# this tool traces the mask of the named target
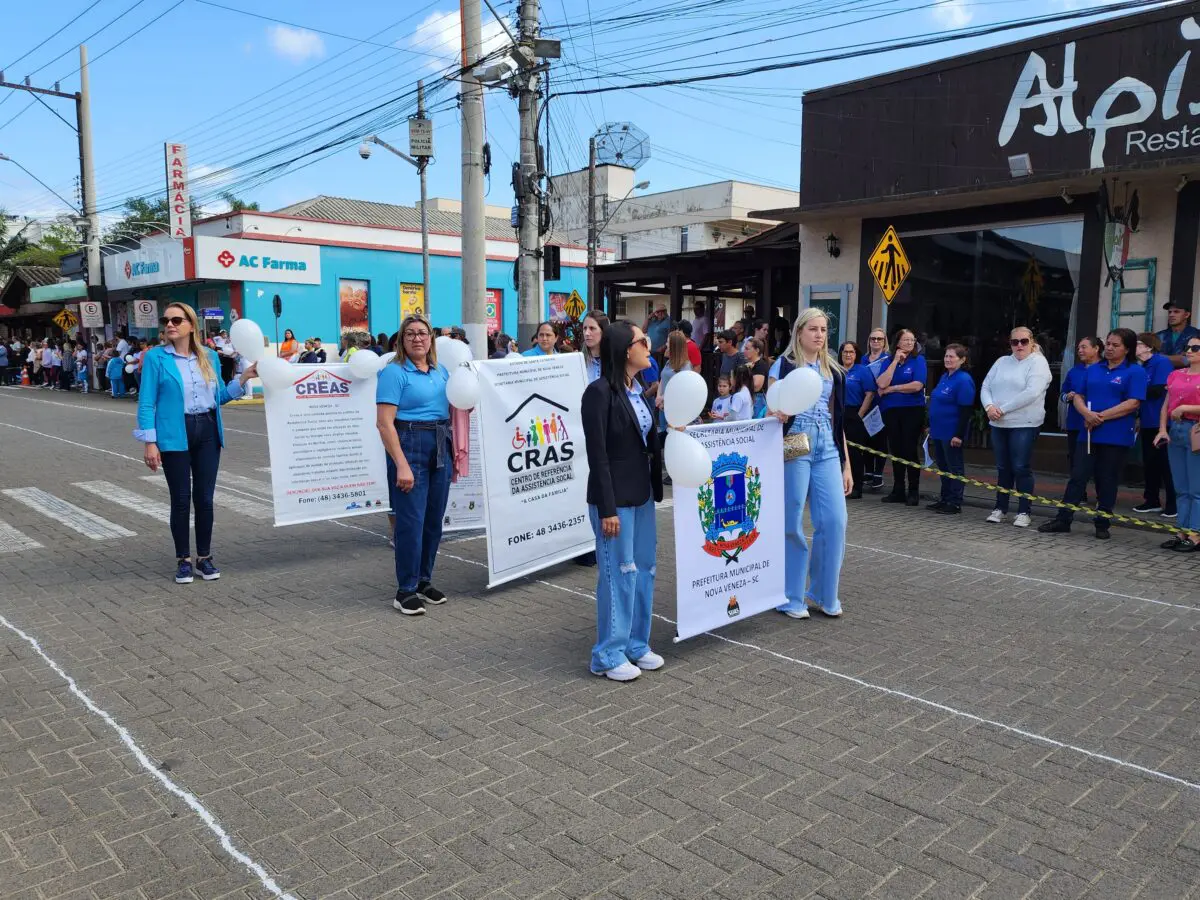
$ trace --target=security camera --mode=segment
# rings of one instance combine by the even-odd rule
[[[371,144],[367,141],[363,141],[360,145],[359,150],[359,156],[365,160],[369,158],[372,152]]]

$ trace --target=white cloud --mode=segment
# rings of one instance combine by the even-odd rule
[[[965,27],[972,21],[974,14],[968,7],[967,0],[939,0],[931,11],[933,18],[942,26],[949,29],[953,29]]]
[[[459,63],[461,56],[461,27],[459,10],[432,13],[419,24],[407,44],[408,48],[430,56],[430,68],[436,70]],[[482,49],[485,56],[508,45],[510,41],[502,26],[489,13],[482,22]]]
[[[308,30],[281,25],[273,25],[267,28],[267,42],[275,53],[293,63],[298,63],[325,56],[325,45],[320,35]]]

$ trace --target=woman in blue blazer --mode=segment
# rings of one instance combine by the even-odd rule
[[[138,426],[133,436],[144,443],[144,461],[153,473],[162,467],[169,487],[171,501],[170,524],[177,560],[176,584],[192,583],[194,571],[205,581],[221,577],[211,558],[211,537],[213,526],[213,498],[223,439],[220,405],[243,396],[246,382],[257,374],[253,364],[228,386],[221,380],[218,356],[200,342],[197,316],[192,308],[179,303],[167,306],[162,319],[166,344],[148,351],[144,357],[138,403]],[[189,508],[194,502],[197,558],[193,568],[189,545]]]

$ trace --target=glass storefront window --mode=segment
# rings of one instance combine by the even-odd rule
[[[940,379],[945,344],[962,343],[969,349],[971,372],[979,385],[996,358],[1009,353],[1008,338],[1012,327],[1027,326],[1033,331],[1054,375],[1046,401],[1047,413],[1043,431],[1060,431],[1058,389],[1065,354],[1068,369],[1073,362],[1074,335],[1072,325],[1077,300],[1083,220],[1078,218],[1048,222],[900,236],[913,270],[886,313],[889,336],[902,327],[913,330],[927,357],[930,388]]]

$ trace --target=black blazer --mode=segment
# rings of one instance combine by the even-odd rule
[[[648,444],[642,440],[640,427],[631,403],[625,392],[615,392],[607,381],[602,378],[592,382],[584,392],[581,411],[590,471],[587,489],[587,502],[597,507],[601,518],[617,516],[617,507],[638,507],[652,497],[657,502],[663,499],[662,458],[656,431],[651,429]]]
[[[844,430],[845,408],[845,375],[840,369],[833,369],[833,387],[830,400],[832,423],[832,432],[841,461],[845,465],[845,435]],[[780,358],[781,362],[779,376],[777,380],[781,380],[796,367],[793,361],[785,356]],[[795,417],[791,417],[784,425],[784,434],[788,432]]]

